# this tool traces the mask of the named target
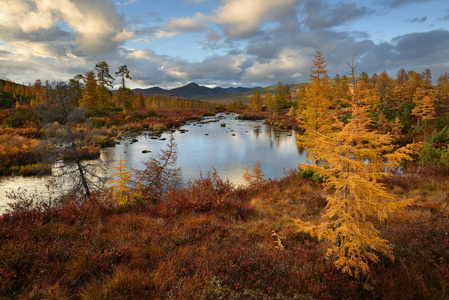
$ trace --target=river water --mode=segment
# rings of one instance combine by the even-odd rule
[[[149,134],[143,134],[137,137],[137,142],[131,139],[123,139],[116,147],[102,149],[100,159],[106,162],[109,167],[109,176],[114,173],[112,167],[117,165],[117,161],[121,158],[129,168],[143,169],[143,162],[158,154],[161,149],[167,149],[167,144],[171,134],[173,134],[178,147],[178,156],[177,165],[182,169],[182,179],[184,183],[198,177],[201,171],[204,176],[214,168],[223,179],[228,179],[236,185],[244,184],[243,175],[247,166],[252,170],[257,160],[259,160],[266,178],[282,178],[287,170],[294,169],[297,163],[304,163],[306,159],[306,153],[299,150],[296,144],[295,132],[291,130],[282,130],[265,125],[262,121],[256,121],[238,120],[235,114],[227,114],[220,113],[213,117],[207,117],[200,121],[189,122],[174,132],[167,132],[162,134],[159,139]],[[32,194],[43,199],[49,194],[46,185],[51,177],[17,177],[0,177],[0,214],[8,208],[7,203],[13,201],[6,197],[7,192],[20,189],[26,189],[28,194]]]

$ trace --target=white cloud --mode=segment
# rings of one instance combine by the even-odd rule
[[[76,0],[16,0],[14,1],[6,1],[7,5],[2,5],[2,8],[0,28],[3,33],[0,33],[0,39],[10,42],[14,42],[18,38],[31,41],[35,40],[56,38],[48,32],[50,30],[63,32],[68,29],[72,32],[66,32],[67,35],[74,33],[74,37],[71,42],[74,47],[78,46],[80,50],[90,53],[96,54],[114,50],[118,43],[131,36],[124,28],[123,20],[118,14],[111,1],[103,0],[90,1]],[[8,32],[14,32],[15,34],[8,34]]]
[[[156,37],[161,38],[173,37],[182,34],[186,33],[201,32],[207,30],[208,26],[206,22],[207,20],[207,16],[201,13],[196,13],[193,17],[173,18],[165,24],[165,29],[161,29],[155,32]]]
[[[125,28],[123,28],[123,30],[121,32],[117,33],[115,37],[113,37],[113,41],[120,43],[122,43],[128,40],[130,40],[134,38],[135,36],[135,32],[133,31],[128,30]]]
[[[150,62],[160,62],[164,61],[164,58],[160,56],[159,56],[151,49],[136,49],[138,50],[133,50],[127,55],[129,58],[140,59],[146,60]]]
[[[188,79],[188,73],[184,71],[178,70],[180,69],[176,66],[162,66],[158,69],[161,71],[176,79],[179,79],[184,80]]]
[[[79,73],[83,73],[99,61],[104,60],[106,54],[108,62],[116,60],[118,46],[135,36],[134,32],[126,29],[122,18],[117,12],[111,0],[97,0],[93,1],[79,0],[0,0],[0,42],[7,51],[0,51],[0,78],[7,78],[20,82],[33,82],[36,78],[47,79],[66,80]]]
[[[216,9],[210,19],[212,21],[220,25],[227,35],[232,38],[240,38],[255,34],[263,22],[272,22],[281,21],[286,14],[290,14],[294,9],[295,5],[297,4],[297,0],[279,0],[275,1],[259,0],[224,0],[225,4]]]
[[[307,63],[307,61],[302,57],[300,53],[291,49],[284,49],[277,58],[270,60],[266,62],[256,62],[251,66],[245,70],[245,72],[242,76],[242,80],[245,82],[264,81],[262,80],[271,79],[277,77],[285,76],[286,73],[291,78],[295,78],[299,77],[300,73],[298,70],[302,70]],[[309,59],[307,56],[307,60]]]
[[[124,2],[123,3],[119,1],[116,2],[116,5],[122,6],[121,5],[125,6],[136,3],[140,0],[129,0]]]

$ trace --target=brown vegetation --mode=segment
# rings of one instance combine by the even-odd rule
[[[23,200],[16,203],[11,211],[0,218],[0,283],[1,298],[56,298],[60,299],[109,298],[140,299],[148,298],[209,299],[261,299],[265,298],[286,299],[338,299],[347,298],[424,299],[447,298],[449,291],[449,240],[447,236],[449,209],[447,202],[448,179],[436,175],[405,174],[389,180],[391,189],[401,198],[420,196],[415,206],[393,216],[381,228],[382,236],[390,240],[396,259],[394,263],[383,256],[378,264],[372,264],[370,274],[362,282],[343,274],[332,265],[333,258],[325,256],[328,245],[298,231],[293,219],[299,217],[313,222],[318,219],[330,191],[324,190],[319,184],[291,173],[287,178],[266,183],[261,188],[237,189],[213,174],[190,183],[187,187],[164,195],[158,203],[144,202],[119,206],[109,193],[95,194],[87,202],[77,203],[69,198],[60,204],[31,206],[29,202]]]

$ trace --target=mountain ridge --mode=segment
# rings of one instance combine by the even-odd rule
[[[141,93],[145,96],[166,96],[184,98],[196,98],[204,96],[225,95],[235,94],[249,92],[253,91],[257,89],[261,89],[263,87],[255,87],[251,88],[245,87],[230,87],[226,88],[220,87],[208,88],[208,87],[199,85],[193,82],[189,83],[189,84],[179,87],[171,89],[164,89],[159,87],[155,87],[144,89],[139,88],[131,90],[135,93]]]

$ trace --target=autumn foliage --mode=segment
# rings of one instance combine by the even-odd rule
[[[261,168],[261,164],[258,159],[257,161],[254,168],[251,173],[249,166],[246,167],[246,171],[243,176],[243,177],[246,183],[251,186],[260,185],[260,184],[265,182],[264,174]]]
[[[308,159],[313,165],[302,164],[301,168],[309,168],[320,173],[324,177],[325,185],[335,191],[328,197],[321,224],[317,225],[297,220],[301,231],[308,232],[322,240],[326,240],[335,244],[329,249],[328,255],[333,259],[336,266],[344,272],[357,277],[369,273],[369,262],[379,263],[378,252],[393,260],[393,252],[387,241],[380,237],[380,233],[370,220],[374,218],[383,223],[391,212],[399,211],[412,202],[398,201],[394,195],[387,191],[379,181],[390,171],[394,171],[404,160],[410,159],[407,155],[407,149],[395,149],[391,135],[378,133],[370,128],[368,114],[372,107],[373,98],[359,87],[354,77],[355,64],[351,64],[353,79],[350,88],[350,101],[347,105],[352,117],[346,125],[336,117],[336,112],[331,110],[332,102],[329,94],[324,93],[328,84],[324,67],[323,54],[318,50],[311,74],[312,83],[307,94],[309,98],[300,114],[304,134],[298,137],[300,144],[308,150]]]
[[[299,145],[307,149],[311,164],[289,172],[283,179],[265,180],[259,160],[251,171],[249,165],[244,176],[248,186],[237,187],[214,171],[180,186],[176,144],[171,138],[165,150],[146,162],[143,170],[130,170],[120,159],[109,189],[93,191],[88,197],[70,191],[66,194],[41,201],[38,195],[26,196],[19,191],[7,195],[13,201],[8,212],[0,217],[0,298],[17,299],[358,299],[446,299],[449,294],[449,240],[447,236],[449,209],[447,193],[449,186],[449,86],[447,74],[439,77],[433,86],[429,69],[422,73],[400,69],[395,80],[386,73],[356,75],[351,63],[351,76],[328,77],[323,50],[317,50],[309,82],[296,91],[279,83],[274,94],[254,94],[250,108],[242,117],[264,119],[269,124],[284,128],[298,128]],[[70,107],[75,108],[82,104],[89,118],[87,122],[68,124],[58,116],[58,105],[52,103],[50,82],[37,82],[29,87],[0,81],[0,105],[8,109],[0,111],[0,171],[32,170],[45,152],[51,152],[52,147],[44,142],[69,127],[76,137],[79,155],[95,157],[101,147],[114,145],[114,138],[146,130],[158,133],[227,107],[244,113],[245,104],[240,101],[226,107],[200,101],[159,96],[151,97],[130,94],[125,81],[130,75],[125,65],[117,73],[123,78],[120,93],[114,94],[107,89],[111,82],[107,62],[96,65],[96,72],[76,75],[69,83]],[[400,165],[401,173],[393,172]]]

